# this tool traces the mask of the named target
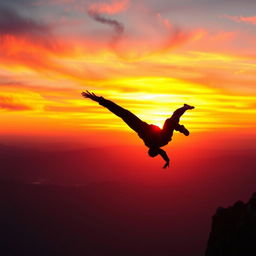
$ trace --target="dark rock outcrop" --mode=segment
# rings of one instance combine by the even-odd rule
[[[256,256],[256,194],[255,192],[249,202],[245,203],[241,201],[236,202],[233,206],[226,208],[219,207],[216,213],[212,219],[212,225],[205,256]]]

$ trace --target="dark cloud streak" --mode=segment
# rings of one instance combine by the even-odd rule
[[[109,26],[113,28],[115,33],[115,34],[112,39],[112,43],[116,43],[121,37],[124,31],[124,27],[122,23],[118,22],[118,21],[113,19],[107,18],[98,13],[94,11],[89,10],[88,13],[90,17],[94,19],[94,20],[98,22]]]

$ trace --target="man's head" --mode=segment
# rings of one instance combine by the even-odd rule
[[[159,148],[149,148],[148,153],[149,156],[152,157],[156,157],[159,153]]]

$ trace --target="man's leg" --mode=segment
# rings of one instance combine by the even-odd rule
[[[182,125],[179,124],[180,118],[187,110],[195,108],[186,104],[184,104],[184,106],[174,111],[173,115],[168,119],[166,120],[164,125],[163,128],[163,132],[167,134],[172,134],[173,132],[173,130],[179,131],[180,132],[187,136],[189,135],[189,131]]]
[[[171,118],[170,118],[174,123],[179,124],[180,118],[186,111],[190,109],[194,109],[194,107],[186,104],[184,104],[184,106],[174,111],[174,112]]]

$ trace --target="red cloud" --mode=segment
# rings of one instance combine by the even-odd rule
[[[32,107],[29,106],[19,102],[15,101],[12,97],[0,96],[0,109],[10,110],[13,111],[17,111],[32,110]]]
[[[242,22],[251,24],[256,25],[256,16],[251,16],[247,17],[241,16],[233,16],[225,15],[225,17],[229,18],[229,19],[234,21],[237,22],[241,23]]]
[[[103,14],[107,14],[111,15],[122,12],[123,11],[127,9],[129,2],[129,0],[122,0],[120,1],[112,0],[112,2],[108,4],[106,3],[95,3],[89,6],[89,12],[94,13]]]

